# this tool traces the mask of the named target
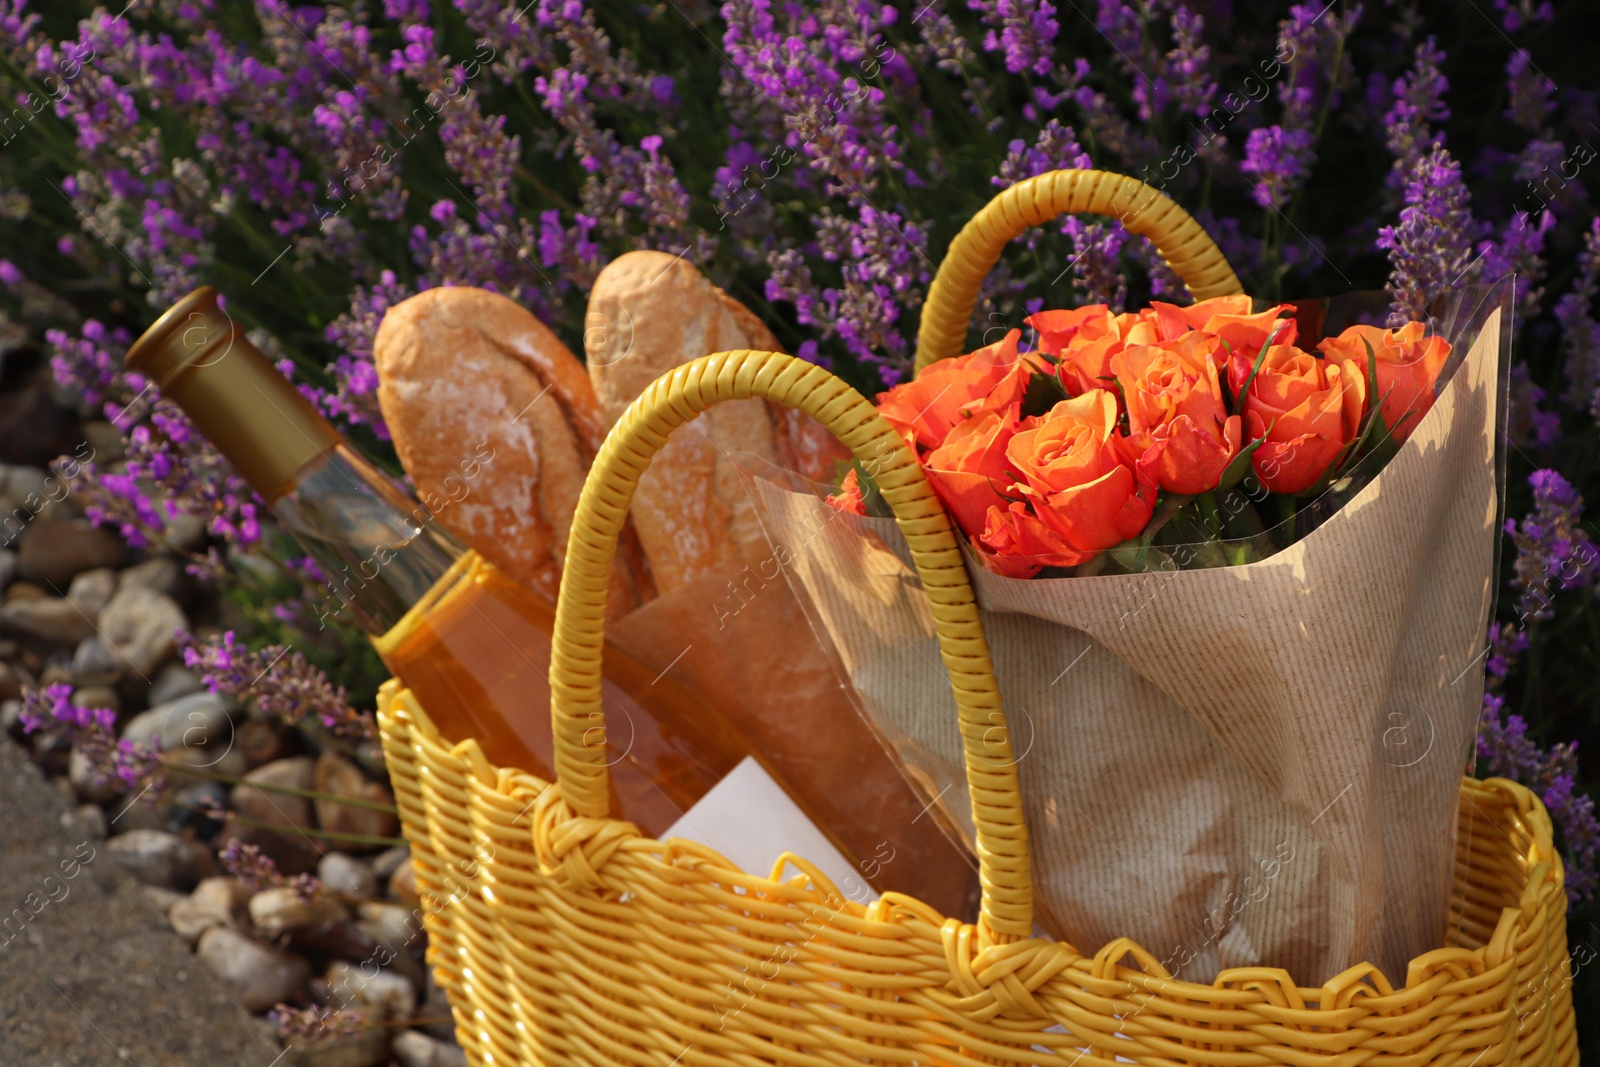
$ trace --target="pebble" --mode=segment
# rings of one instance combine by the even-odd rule
[[[317,873],[318,877],[326,888],[332,892],[354,897],[371,898],[377,896],[377,879],[368,865],[357,858],[338,852],[329,852],[319,863]]]
[[[260,783],[308,790],[313,788],[315,762],[310,756],[297,756],[273,761],[243,775],[245,781],[232,789],[231,805],[240,816],[259,822],[295,829],[307,829],[314,826],[312,801],[308,798],[253,788],[247,783]]]
[[[278,723],[247,717],[236,723],[235,746],[243,756],[247,767],[254,769],[283,757],[286,747],[283,730]]]
[[[167,779],[175,786],[192,784],[209,780],[214,776],[220,775],[235,778],[244,776],[248,769],[243,755],[234,748],[225,744],[220,747],[214,745],[196,744],[173,750],[168,759]],[[191,774],[184,771],[185,767],[195,768],[199,773]]]
[[[386,881],[400,864],[410,857],[410,850],[408,845],[398,845],[385,850],[371,859],[370,864],[374,874],[378,879]]]
[[[70,668],[75,682],[80,685],[114,684],[120,677],[123,662],[96,634],[81,641],[74,652]]]
[[[425,972],[422,1003],[417,1013],[417,1017],[434,1021],[422,1023],[418,1028],[424,1032],[439,1039],[452,1042],[456,1040],[452,1006],[445,991],[434,979],[431,969]]]
[[[88,758],[74,746],[68,760],[68,779],[74,791],[74,802],[85,802],[93,804],[108,803],[120,797],[125,790],[122,781],[114,776],[100,777]]]
[[[244,925],[250,893],[244,885],[235,879],[227,877],[211,877],[201,881],[192,893],[175,904],[168,912],[168,919],[174,930],[193,947],[205,932],[214,927],[240,928]]]
[[[136,587],[118,591],[100,614],[99,625],[102,636],[119,655],[140,675],[148,677],[176,650],[176,631],[188,628],[188,621],[180,607],[171,598],[149,590]]]
[[[190,694],[202,691],[204,687],[199,675],[178,663],[171,663],[161,669],[152,683],[146,699],[148,704],[153,707],[168,703]]]
[[[36,599],[13,596],[18,586],[13,586],[4,605],[0,607],[0,631],[38,639],[58,646],[75,648],[79,643],[95,634],[94,622],[64,598],[47,596]]]
[[[22,579],[49,588],[65,589],[77,574],[98,568],[115,567],[123,561],[123,546],[119,539],[108,530],[94,526],[84,519],[56,520],[43,519],[32,523],[23,531],[18,544],[18,573]]]
[[[79,688],[73,693],[72,702],[82,708],[108,708],[115,712],[121,712],[121,699],[115,689],[104,685],[93,685]]]
[[[125,455],[125,443],[122,432],[112,423],[102,420],[83,422],[81,429],[84,438],[92,448],[94,461],[108,465]]]
[[[302,900],[295,889],[287,886],[279,886],[256,893],[249,901],[249,915],[254,928],[268,936],[274,936],[294,928],[315,926],[342,921],[348,917],[345,907],[333,898],[319,894],[308,900]]]
[[[365,902],[358,906],[357,928],[375,944],[387,950],[392,956],[386,963],[421,987],[424,977],[423,968],[415,953],[427,945],[421,911],[389,902]]]
[[[329,987],[331,1006],[348,1007],[360,1012],[368,1022],[403,1021],[412,1017],[417,1003],[417,988],[408,978],[389,970],[373,968],[370,963],[357,964],[341,959],[330,964],[326,976]]]
[[[198,839],[209,839],[220,826],[220,818],[214,818],[206,813],[226,810],[228,791],[223,783],[205,780],[175,791],[167,810],[167,829],[182,836],[190,828]]]
[[[213,873],[214,866],[210,852],[205,846],[170,833],[151,829],[134,829],[111,839],[106,846],[111,858],[143,883],[186,892],[199,881]]]
[[[325,851],[293,829],[271,830],[239,824],[234,814],[231,810],[213,844],[219,851],[235,840],[257,847],[276,864],[281,872],[287,875],[313,872],[319,859]]]
[[[88,803],[79,806],[72,811],[60,813],[60,822],[63,828],[73,835],[96,841],[103,840],[108,836],[107,815],[98,804]]]
[[[420,897],[416,883],[412,861],[409,855],[395,869],[389,879],[387,886],[389,896],[413,907],[420,904]]]
[[[143,744],[157,738],[165,751],[189,745],[216,745],[219,749],[226,746],[232,737],[231,721],[224,698],[203,690],[153,707],[131,718],[124,728],[123,737]]]
[[[187,577],[182,566],[171,556],[158,556],[122,571],[117,586],[118,591],[139,588],[168,597],[176,601],[182,601],[187,593]]]
[[[394,805],[394,796],[387,786],[368,779],[355,763],[331,751],[324,751],[316,762],[314,779],[316,791],[333,796]],[[341,804],[336,801],[319,799],[315,803],[317,818],[322,828],[331,831],[372,836],[393,836],[398,830],[398,818],[395,813]],[[335,847],[349,851],[360,850],[364,846],[343,842],[334,842]]]
[[[161,543],[163,547],[182,553],[197,552],[204,544],[208,537],[207,526],[209,520],[205,516],[186,513],[181,513],[166,520],[166,533]]]
[[[9,548],[0,548],[0,591],[4,591],[16,576],[18,564],[15,551]]]
[[[32,684],[32,680],[24,668],[5,661],[0,660],[0,701],[9,701],[19,699],[23,685]]]
[[[14,728],[19,728],[20,719],[23,706],[21,699],[11,698],[0,702],[0,729],[8,733]]]
[[[265,1012],[280,1002],[292,1001],[310,977],[312,967],[305,959],[284,950],[257,942],[229,928],[219,926],[208,929],[200,936],[197,952],[198,959],[230,988],[251,1012]]]
[[[416,1030],[407,1030],[396,1036],[393,1042],[393,1052],[399,1067],[468,1067],[465,1053],[459,1046],[434,1039]]]
[[[65,598],[76,607],[92,618],[97,617],[110,601],[118,586],[117,572],[108,566],[82,572],[72,579]]]
[[[160,886],[142,885],[138,888],[143,896],[153,904],[165,916],[173,906],[185,898],[184,894]]]
[[[311,1044],[289,1046],[289,1061],[299,1067],[378,1067],[390,1063],[390,1044],[387,1033],[379,1031],[366,1031],[355,1035],[326,1037]]]

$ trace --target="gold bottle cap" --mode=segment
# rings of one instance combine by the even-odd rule
[[[145,375],[163,395],[178,404],[202,433],[228,458],[241,476],[270,504],[290,489],[300,469],[341,443],[340,435],[249,340],[219,305],[215,289],[204,285],[175,302],[132,346],[125,359],[129,369]]]

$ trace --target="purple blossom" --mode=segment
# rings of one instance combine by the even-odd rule
[[[1495,8],[1501,12],[1503,29],[1508,33],[1517,32],[1529,24],[1542,21],[1546,22],[1553,21],[1555,16],[1554,5],[1548,0],[1495,0]]]
[[[1030,73],[1042,76],[1050,73],[1054,65],[1053,52],[1059,24],[1055,17],[1055,6],[1046,0],[968,0],[968,8],[978,12],[987,29],[983,41],[985,51],[1002,53],[1006,70],[1013,74]]]
[[[1506,117],[1535,134],[1540,131],[1554,107],[1551,97],[1556,87],[1537,70],[1527,52],[1519,48],[1514,51],[1507,63],[1506,70],[1509,102],[1505,112]]]
[[[1600,293],[1600,216],[1591,221],[1577,260],[1577,274],[1571,290],[1556,303],[1554,315],[1561,328],[1565,375],[1569,386],[1564,398],[1572,406],[1586,409],[1600,419],[1600,325],[1593,313],[1596,298]]]
[[[369,425],[380,438],[388,439],[388,432],[377,403],[376,391],[377,379],[372,353],[373,341],[384,314],[393,305],[412,295],[411,289],[398,281],[394,271],[383,270],[375,286],[355,286],[350,309],[327,326],[325,336],[341,353],[327,368],[335,380],[336,388],[332,394],[309,390],[311,398],[327,412],[359,425]]]
[[[273,859],[262,852],[258,845],[247,844],[234,837],[219,853],[218,857],[225,871],[253,893],[268,889],[284,887],[292,888],[302,901],[310,901],[322,891],[322,885],[315,876],[305,873],[290,877],[284,876]]]
[[[27,734],[40,733],[58,744],[69,746],[86,761],[91,778],[99,785],[119,781],[127,791],[136,793],[152,806],[165,795],[167,786],[159,739],[139,744],[127,738],[117,739],[115,735],[116,713],[110,708],[81,706],[73,701],[73,687],[62,682],[42,688],[23,686],[19,720]]]
[[[298,1046],[313,1044],[326,1040],[355,1038],[360,1035],[365,1026],[365,1020],[360,1012],[345,1008],[334,1009],[317,1005],[300,1009],[286,1003],[280,1003],[269,1012],[268,1017],[277,1027],[280,1038],[286,1043]]]
[[[1554,227],[1556,221],[1553,212],[1540,212],[1536,219],[1531,219],[1526,212],[1519,212],[1510,219],[1496,239],[1480,242],[1478,250],[1482,260],[1481,277],[1495,280],[1515,272],[1517,308],[1519,314],[1531,318],[1538,314],[1546,268],[1543,256],[1545,237]]]
[[[1392,268],[1388,286],[1394,294],[1395,315],[1404,319],[1425,320],[1429,300],[1467,281],[1475,266],[1473,247],[1479,230],[1470,213],[1470,197],[1461,176],[1460,166],[1442,145],[1435,145],[1427,155],[1417,160],[1406,175],[1404,201],[1398,225],[1380,228],[1377,247],[1388,252]]]
[[[1395,80],[1392,91],[1394,102],[1384,117],[1387,147],[1395,160],[1395,172],[1403,176],[1409,172],[1434,149],[1443,144],[1443,135],[1431,125],[1446,121],[1451,115],[1443,100],[1449,84],[1440,68],[1446,57],[1431,36],[1417,47],[1415,64],[1411,71]]]
[[[1591,798],[1574,794],[1574,779],[1578,770],[1576,742],[1559,743],[1544,749],[1528,736],[1528,724],[1519,714],[1504,715],[1503,686],[1517,659],[1531,646],[1527,630],[1495,622],[1490,625],[1490,647],[1486,667],[1487,683],[1477,741],[1477,753],[1486,774],[1512,779],[1540,794],[1559,832],[1566,852],[1566,886],[1569,904],[1589,899],[1600,884],[1600,827]]]
[[[1543,406],[1549,398],[1547,391],[1532,380],[1527,363],[1518,360],[1512,365],[1510,379],[1510,401],[1511,405],[1509,434],[1512,442],[1517,448],[1541,451],[1550,449],[1561,439],[1561,419],[1557,412],[1546,410]]]
[[[1553,469],[1534,470],[1528,480],[1534,494],[1534,509],[1520,521],[1507,518],[1504,529],[1516,546],[1517,554],[1511,586],[1520,592],[1517,608],[1519,621],[1541,621],[1553,618],[1552,590],[1593,587],[1600,555],[1583,527],[1583,500],[1569,482]]]
[[[185,665],[200,672],[202,682],[211,692],[241,700],[252,699],[262,711],[276,716],[293,727],[312,717],[337,735],[361,740],[377,735],[370,712],[353,710],[343,688],[334,685],[320,669],[309,663],[301,653],[276,644],[253,652],[238,642],[232,630],[202,643],[192,635],[180,634],[179,642]]]
[[[1241,170],[1258,178],[1252,187],[1252,197],[1263,208],[1280,209],[1286,204],[1291,194],[1303,181],[1313,160],[1311,149],[1313,138],[1310,131],[1271,125],[1253,130],[1247,135],[1245,156]]]

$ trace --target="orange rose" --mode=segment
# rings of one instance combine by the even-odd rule
[[[1376,357],[1377,395],[1382,398],[1381,416],[1398,443],[1410,435],[1434,402],[1434,384],[1451,350],[1449,343],[1437,335],[1424,336],[1424,325],[1419,322],[1410,322],[1395,331],[1371,326],[1353,325],[1337,337],[1326,338],[1317,346],[1330,360],[1353,365],[1357,374],[1366,380],[1368,343]]]
[[[1142,313],[1152,325],[1158,341],[1174,340],[1191,328],[1220,336],[1234,353],[1247,353],[1252,362],[1271,333],[1276,344],[1292,345],[1296,338],[1296,324],[1293,318],[1278,320],[1283,311],[1292,309],[1291,305],[1279,305],[1257,313],[1250,313],[1252,301],[1248,296],[1238,294],[1215,298],[1185,307],[1153,301],[1150,309]]]
[[[926,472],[935,489],[962,529],[974,539],[983,533],[990,507],[1006,503],[1001,492],[1015,480],[1006,473],[1006,447],[1017,429],[1019,406],[1015,405],[1005,412],[985,411],[955,426],[940,447],[929,453],[924,462]]]
[[[1289,344],[1270,347],[1246,394],[1244,410],[1248,439],[1266,438],[1252,455],[1253,469],[1270,492],[1296,494],[1316,484],[1343,448],[1355,437],[1364,408],[1365,390],[1361,377],[1332,360],[1322,360]],[[1228,369],[1236,393],[1243,385],[1255,360],[1235,352]]]
[[[985,410],[1003,411],[1022,401],[1034,366],[1017,355],[1020,330],[1011,330],[1003,340],[973,353],[933,363],[913,380],[895,387],[876,398],[879,411],[915,448],[936,449],[956,424]]]
[[[1044,566],[1073,566],[1091,559],[1093,552],[1074,552],[1054,531],[1029,511],[1024,503],[1015,501],[1002,505],[994,505],[989,509],[979,544],[990,551],[983,557],[989,569],[1004,576],[1016,578],[1031,578]]]
[[[1018,486],[1030,499],[1037,514],[1073,552],[1091,552],[1113,546],[1139,533],[1149,520],[1158,490],[1147,470],[1136,468],[1140,453],[1116,431],[1118,409],[1115,397],[1109,390],[1096,390],[1058,403],[1043,417],[1028,420],[1010,441],[1006,451],[1012,466],[1024,479]]]
[[[1039,352],[1059,359],[1058,371],[1061,380],[1070,395],[1080,395],[1093,389],[1107,388],[1111,374],[1109,360],[1122,346],[1122,338],[1116,327],[1116,318],[1103,303],[1076,309],[1043,311],[1027,318],[1024,322],[1039,332]]]
[[[1129,345],[1111,359],[1112,368],[1123,390],[1133,443],[1143,450],[1153,450],[1156,457],[1153,468],[1161,489],[1192,496],[1216,488],[1225,469],[1240,450],[1241,418],[1229,415],[1219,382],[1219,371],[1225,357],[1218,337],[1192,329],[1174,340],[1155,345]]]
[[[841,483],[839,492],[826,498],[826,503],[835,509],[864,517],[867,513],[857,470],[853,467],[847,473]]]
[[[1161,322],[1148,308],[1138,312],[1124,313],[1116,316],[1115,324],[1118,335],[1126,344],[1154,344],[1164,339],[1161,328]]]

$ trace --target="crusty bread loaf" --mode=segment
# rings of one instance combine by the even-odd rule
[[[503,296],[473,287],[446,287],[427,290],[388,309],[374,340],[374,356],[379,376],[378,399],[397,452],[421,497],[444,527],[528,587],[554,600],[558,590],[561,564],[582,482],[607,424],[584,368],[559,339],[529,312]],[[648,596],[648,578],[628,567],[628,553],[623,550],[611,593],[610,614],[615,618]]]
[[[664,594],[740,559],[744,552],[764,553],[766,541],[730,454],[746,451],[776,464],[782,460],[779,425],[765,401],[749,400],[720,404],[672,436],[642,479],[632,508],[635,526],[657,588]],[[692,264],[664,253],[643,250],[622,255],[603,270],[592,287],[585,338],[587,362],[602,410],[612,422],[657,378],[683,363],[713,352],[738,349],[776,350],[776,340],[753,314],[709,282]]]

